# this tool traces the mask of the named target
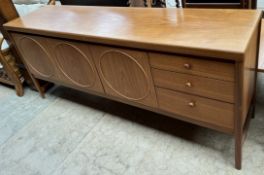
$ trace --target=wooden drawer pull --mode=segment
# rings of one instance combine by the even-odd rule
[[[190,82],[188,82],[184,85],[187,85],[185,86],[191,88],[192,87],[192,83]]]
[[[189,102],[188,105],[190,107],[195,107],[196,103],[195,105],[195,102]]]
[[[191,69],[191,65],[187,63],[185,63],[184,66],[184,68],[189,69]]]

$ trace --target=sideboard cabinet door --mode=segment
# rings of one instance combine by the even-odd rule
[[[65,85],[77,89],[84,91],[93,91],[97,92],[104,93],[103,87],[102,85],[90,52],[89,46],[88,44],[68,41],[37,36],[29,35],[16,34],[12,34],[18,48],[30,70],[30,72],[38,78],[42,79],[46,79],[55,83]]]
[[[90,90],[102,93],[104,93],[103,87],[100,80],[99,76],[94,63],[90,49],[90,45],[83,43],[54,39],[49,39],[50,52],[53,58],[58,71],[57,70],[57,74],[61,82],[72,87],[82,90],[87,91],[85,90]]]
[[[147,53],[138,51],[123,49],[109,47],[97,46],[92,46],[91,48],[94,60],[104,87],[106,94],[113,96],[130,101],[153,107],[157,106],[156,96],[155,92],[152,78],[150,70],[149,61]]]
[[[51,56],[48,50],[47,45],[48,47],[47,40],[44,38],[34,36],[18,34],[11,34],[14,39],[19,50],[31,73],[36,76],[48,79],[57,79],[55,78],[56,74],[56,71],[53,65],[52,57]]]

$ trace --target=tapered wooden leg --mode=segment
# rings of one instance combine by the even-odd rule
[[[235,165],[236,169],[240,170],[242,167],[242,149],[244,142],[246,139],[250,123],[252,116],[254,113],[255,104],[255,100],[253,99],[252,98],[252,102],[248,112],[246,120],[243,126],[241,124],[241,128],[239,123],[238,121],[237,127],[235,131]]]
[[[257,70],[255,74],[256,77],[255,77],[254,92],[252,101],[251,118],[254,118],[255,116],[256,101],[256,97],[257,99],[256,95],[257,97],[256,92],[257,78],[258,72],[257,74]]]
[[[42,89],[38,80],[29,73],[30,76],[32,80],[34,85],[38,91],[41,97],[44,98],[45,98],[45,94],[43,89]]]
[[[242,136],[243,138],[243,134],[242,129],[240,133],[236,133],[235,138],[235,168],[239,170],[241,170],[242,166],[242,147],[243,143],[242,143],[243,141]]]
[[[235,65],[236,77],[235,75],[236,87],[238,87],[234,89],[235,98],[236,98],[235,108],[234,115],[235,119],[234,126],[234,131],[235,149],[235,168],[239,170],[241,170],[242,166],[242,156],[243,130],[243,120],[241,107],[242,105],[242,92],[239,85],[243,82],[242,77],[238,75],[240,75],[241,70],[243,70],[243,65],[239,63],[236,63]]]
[[[45,93],[44,95],[45,89],[41,88],[41,86],[39,82],[39,80],[38,80],[28,71],[26,70],[30,70],[26,68],[28,67],[25,65],[25,68],[27,69],[23,69],[23,75],[28,85],[39,92],[40,96],[43,98],[45,98]]]
[[[243,138],[243,129],[241,111],[240,112],[239,107],[236,108],[235,117],[235,128],[234,132],[235,142],[235,168],[239,170],[241,170],[242,166],[242,154]]]

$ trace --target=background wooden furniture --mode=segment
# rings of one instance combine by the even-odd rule
[[[3,67],[0,70],[0,83],[2,83],[13,86],[15,87],[17,95],[19,96],[23,96],[23,85],[24,79],[17,65],[16,64],[15,60],[10,51],[9,48],[2,49],[0,49],[0,57],[0,63]],[[0,47],[1,48],[2,45],[4,40],[3,38],[0,38]]]
[[[2,51],[1,52],[0,56],[0,60],[3,65],[3,74],[8,76],[9,77],[4,77],[1,82],[10,85],[14,85],[16,88],[17,95],[22,96],[23,94],[23,89],[22,85],[23,81],[20,80],[21,76],[20,71],[17,70],[17,63],[13,58],[15,57],[12,55],[16,55],[16,53],[13,47],[11,45],[9,48]],[[4,38],[2,38],[0,47],[1,46],[2,48],[3,39],[8,38],[8,34],[6,32],[3,28],[3,24],[8,21],[9,21],[18,17],[18,14],[12,2],[13,1],[5,0],[0,0],[0,30],[3,35]],[[4,79],[8,80],[9,81],[4,81]]]
[[[125,7],[129,5],[128,0],[60,0],[62,5],[77,5],[94,6],[120,6]]]
[[[1,38],[0,47],[1,48],[4,38],[7,42],[9,46],[9,48],[2,51],[1,50],[0,57],[0,61],[3,65],[2,73],[3,77],[1,78],[0,79],[1,82],[10,85],[14,85],[18,96],[22,96],[23,94],[23,88],[22,83],[24,82],[25,78],[29,84],[33,83],[34,88],[36,88],[42,95],[43,97],[43,90],[44,92],[48,84],[44,83],[43,82],[43,86],[40,86],[39,82],[33,77],[28,74],[21,59],[20,58],[19,54],[16,50],[11,43],[10,38],[10,36],[8,35],[3,27],[3,24],[14,19],[19,17],[19,15],[14,6],[14,5],[11,0],[0,0],[0,30],[3,35],[3,38]],[[55,0],[49,0],[48,4],[55,4]]]
[[[176,6],[178,9],[180,6],[180,0],[175,0]]]
[[[12,42],[20,52],[32,76],[45,80],[125,103],[209,128],[233,135],[235,140],[235,164],[237,169],[241,169],[242,153],[242,147],[247,127],[250,120],[250,111],[254,111],[255,102],[256,74],[258,55],[261,20],[261,11],[245,10],[190,9],[122,8],[57,6],[52,8],[46,7],[27,16],[5,24],[5,28],[11,36]],[[74,24],[69,25],[68,20],[74,20]],[[48,20],[56,15],[61,17]],[[69,17],[68,13],[74,14]]]
[[[111,6],[132,7],[166,7],[166,1],[164,0],[60,0],[62,5],[76,5],[95,6]]]
[[[254,8],[256,4],[255,2],[253,3],[252,4],[252,0],[182,0],[182,5],[185,9],[185,7],[193,8],[191,7],[198,8]]]
[[[251,3],[252,10],[253,9],[257,9],[258,1],[259,0],[252,0]]]

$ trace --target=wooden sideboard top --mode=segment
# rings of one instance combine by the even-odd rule
[[[252,10],[194,9],[181,9],[169,8],[165,9],[151,8],[132,8],[110,7],[88,7],[66,6],[47,6],[28,15],[14,20],[4,25],[6,29],[12,31],[36,34],[47,36],[78,40],[104,44],[151,50],[165,52],[221,58],[232,60],[241,61],[244,57],[247,47],[254,30],[258,26],[261,16],[261,11]]]

